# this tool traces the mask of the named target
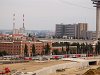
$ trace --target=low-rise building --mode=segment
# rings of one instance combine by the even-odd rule
[[[12,42],[0,42],[0,51],[3,52],[1,51],[5,51],[8,53],[6,54],[13,55],[17,55],[24,56],[24,52],[25,44],[27,45],[28,51],[28,55],[31,56],[32,56],[32,47],[33,43],[35,46],[36,54],[42,54],[43,48],[44,48],[44,44],[41,42],[37,42],[23,41],[14,41]]]

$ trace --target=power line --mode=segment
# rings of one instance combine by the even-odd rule
[[[66,4],[74,6],[83,8],[93,10],[95,9],[88,7],[81,5],[69,2],[70,1],[61,0],[57,0],[60,2],[64,4]]]

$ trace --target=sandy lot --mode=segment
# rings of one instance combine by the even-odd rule
[[[6,67],[8,67],[12,70],[16,70],[24,72],[31,72],[44,68],[42,67],[46,67],[59,64],[68,63],[71,61],[66,61],[57,60],[53,61],[39,62],[31,61],[26,63],[22,63],[10,64],[0,64],[0,70],[1,70]]]
[[[51,75],[80,75],[84,74],[87,70],[91,69],[95,69],[100,66],[100,65],[97,66],[96,64],[95,66],[91,66],[86,68],[75,69],[77,68],[65,69],[65,71],[63,72],[58,72],[50,74]]]

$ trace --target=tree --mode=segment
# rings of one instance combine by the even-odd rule
[[[2,55],[7,55],[7,52],[6,51],[2,51]]]
[[[28,48],[26,44],[25,45],[24,52],[24,56],[28,56]]]
[[[86,43],[84,52],[85,54],[89,54],[89,45]]]
[[[77,50],[77,47],[75,46],[71,46],[70,49],[70,54],[75,54]]]
[[[74,42],[70,45],[73,46],[77,46],[78,43]]]
[[[62,52],[60,53],[65,54],[66,53],[63,47],[62,48]]]
[[[53,54],[56,55],[60,54],[59,53],[59,51],[60,50],[57,49],[53,50]]]
[[[50,47],[48,43],[47,42],[47,46],[46,44],[44,48],[45,52],[46,55],[50,54]]]
[[[58,47],[61,46],[60,43],[56,42],[54,43],[52,43],[53,48],[54,47]]]
[[[0,53],[0,57],[1,56],[7,55],[7,52],[5,51],[1,51]]]
[[[85,46],[84,42],[83,44],[82,42],[81,47],[80,53],[83,54],[84,54]]]
[[[97,43],[95,46],[95,53],[97,56],[98,45]]]
[[[32,56],[34,56],[36,52],[34,43],[32,46]]]
[[[64,46],[64,43],[62,42],[60,42],[60,46]]]
[[[74,53],[79,54],[80,52],[80,44],[78,43],[74,42],[70,45],[72,46],[76,46],[77,48],[76,52]]]
[[[79,54],[80,52],[80,45],[81,44],[77,43],[77,52],[75,53]]]
[[[97,45],[96,43],[95,51],[96,55],[100,54],[100,42],[98,41]]]
[[[98,43],[98,50],[97,51],[100,56],[100,40]]]
[[[66,50],[67,54],[69,54],[69,49],[70,43],[69,42],[65,42]]]
[[[90,43],[89,46],[89,53],[93,54],[93,47]]]
[[[2,56],[2,52],[0,52],[0,56]]]
[[[31,33],[30,35],[29,33],[28,37],[32,37]]]

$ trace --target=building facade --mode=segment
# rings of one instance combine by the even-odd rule
[[[66,25],[62,24],[56,24],[56,28],[55,35],[57,37],[63,37],[64,33],[64,26]]]
[[[76,28],[77,24],[67,24],[69,25],[65,25],[64,32],[65,30],[64,35],[65,36],[69,39],[77,38],[76,37]]]
[[[56,24],[56,31],[55,35],[58,36],[63,37],[64,36],[65,38],[65,35],[67,39],[75,39],[86,38],[87,26],[88,26],[87,23],[79,23],[77,24]]]
[[[0,52],[5,51],[8,53],[6,54],[13,55],[17,55],[24,56],[24,52],[25,44],[27,45],[28,51],[28,55],[31,56],[32,56],[32,46],[34,43],[36,52],[35,54],[42,54],[44,47],[44,46],[43,42],[37,42],[23,41],[15,41],[13,42],[0,42]]]
[[[77,28],[77,34],[76,34],[78,39],[86,39],[86,33],[88,28],[88,24],[86,23],[78,23]]]

